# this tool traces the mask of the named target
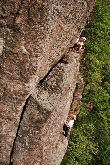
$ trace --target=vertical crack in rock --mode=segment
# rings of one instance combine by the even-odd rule
[[[46,78],[47,78],[50,73],[51,71],[52,73],[52,71],[58,64],[59,63],[69,64],[63,59],[65,58],[65,54],[59,59],[61,60],[59,60],[52,66],[48,72],[43,78],[43,79],[40,80],[39,84],[42,85],[42,84]]]
[[[41,131],[51,114],[51,111],[50,111],[44,107],[35,99],[31,96],[30,96],[24,108],[24,111],[22,119],[20,123],[20,125],[14,146],[13,152],[11,160],[13,163],[13,165],[22,164],[32,165],[34,164],[36,159],[38,160],[36,161],[40,163],[40,162],[43,158],[43,148],[41,140],[41,135],[42,131]],[[33,155],[33,158],[31,160],[32,155]],[[38,157],[34,157],[36,154],[37,156]]]
[[[21,122],[23,118],[24,113],[26,109],[27,103],[28,105],[28,101],[30,97],[30,95],[26,100],[25,104],[22,111],[19,123],[16,134],[16,136],[13,143],[12,149],[10,153],[10,160],[9,165],[12,165],[13,164],[12,159],[14,151],[14,148],[17,136],[18,136],[19,131]]]

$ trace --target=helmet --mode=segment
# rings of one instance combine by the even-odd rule
[[[76,115],[73,115],[74,119],[75,121],[76,119]]]
[[[71,118],[72,120],[76,120],[76,115],[72,115]]]
[[[83,38],[84,41],[86,41],[86,37],[80,37]]]

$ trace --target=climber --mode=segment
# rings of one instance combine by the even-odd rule
[[[74,46],[73,44],[73,47],[70,48],[70,52],[71,51],[78,53],[85,51],[84,50],[84,46],[83,48],[84,42],[85,40],[86,42],[86,38],[84,37],[80,37],[82,38],[76,39]]]
[[[74,122],[75,119],[76,121],[76,115],[72,115],[70,118],[70,121],[69,122],[65,122],[63,126],[63,132],[64,130],[63,134],[65,137],[66,138],[67,138],[70,131],[73,126]]]

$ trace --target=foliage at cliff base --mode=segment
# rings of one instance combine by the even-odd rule
[[[97,0],[93,10],[84,31],[81,36],[86,36],[87,40],[85,44],[85,52],[83,55],[81,62],[81,72],[84,79],[84,84],[85,84],[83,92],[83,96],[81,105],[81,109],[77,120],[71,133],[69,140],[69,144],[67,152],[61,164],[62,165],[109,165],[110,163],[110,0]],[[91,109],[84,105],[92,102],[93,108]]]

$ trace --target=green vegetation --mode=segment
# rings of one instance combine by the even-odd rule
[[[81,70],[84,81],[85,86],[83,92],[83,96],[82,100],[80,113],[72,131],[70,136],[68,149],[66,154],[61,164],[62,165],[110,165],[110,0],[97,0],[96,4],[95,4],[93,12],[91,14],[89,22],[86,26],[84,32],[83,30],[82,36],[86,36],[87,40],[85,44],[86,49],[83,55],[81,65]],[[93,109],[91,110],[85,106],[85,103],[89,103],[87,102],[93,103]]]

